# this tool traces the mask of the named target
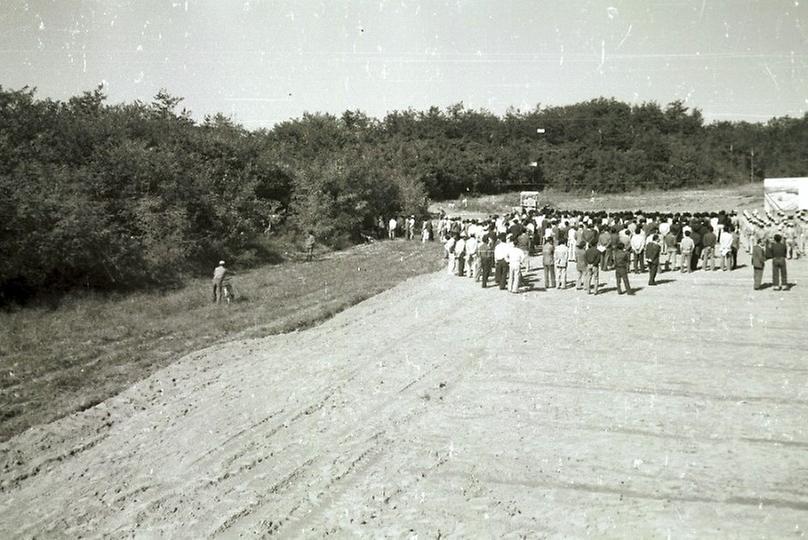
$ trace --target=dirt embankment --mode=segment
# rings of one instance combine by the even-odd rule
[[[240,300],[233,305],[211,305],[211,278],[192,280],[182,289],[165,293],[146,292],[116,297],[92,297],[66,299],[64,305],[54,309],[26,308],[11,312],[0,312],[0,442],[32,426],[39,425],[90,407],[116,394],[189,353],[219,343],[247,337],[261,337],[311,326],[364,299],[394,286],[407,278],[435,270],[441,263],[442,248],[434,243],[424,245],[415,241],[383,241],[317,256],[313,263],[291,262],[244,271],[236,267],[233,282],[240,294]]]
[[[788,268],[797,286],[788,292],[752,291],[751,269],[693,274],[663,274],[657,287],[645,287],[644,276],[630,276],[638,292],[632,298],[615,294],[613,274],[601,274],[607,293],[596,297],[570,291],[532,290],[516,296],[441,273],[416,278],[349,309],[316,328],[290,334],[226,344],[194,353],[92,409],[28,431],[1,445],[0,537],[156,534],[191,537],[279,534],[285,538],[336,535],[498,537],[776,537],[801,536],[808,527],[808,434],[804,428],[808,410],[808,335],[804,330],[808,272],[804,260]]]

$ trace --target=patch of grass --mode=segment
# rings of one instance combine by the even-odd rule
[[[659,190],[647,190],[613,194],[571,193],[548,188],[539,196],[540,204],[547,204],[560,209],[583,210],[608,210],[617,211],[642,209],[648,211],[691,212],[762,208],[763,204],[763,187],[760,183],[733,186],[711,187],[700,189],[685,189],[665,191]],[[507,212],[519,204],[519,193],[504,193],[473,198],[468,198],[464,208],[460,199],[456,201],[435,202],[430,207],[430,211],[437,212],[441,207],[451,216],[469,216],[478,217]]]
[[[260,337],[312,326],[359,302],[394,286],[407,278],[438,270],[442,265],[442,251],[437,243],[394,241],[362,245],[345,251],[322,255],[311,263],[295,262],[263,267],[236,274],[233,280],[242,299],[229,305],[212,305],[210,279],[199,279],[188,282],[184,288],[166,293],[149,292],[108,297],[92,293],[66,298],[58,308],[35,307],[0,313],[0,430],[0,440],[5,440],[31,426],[51,421],[104,400],[190,352],[221,342],[246,337]]]

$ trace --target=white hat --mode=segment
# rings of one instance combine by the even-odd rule
[[[224,260],[220,260],[218,264],[223,266],[224,264],[225,266],[225,262]]]

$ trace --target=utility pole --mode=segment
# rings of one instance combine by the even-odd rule
[[[754,150],[752,147],[751,151],[750,168],[750,183],[754,183]]]
[[[535,186],[538,191],[543,191],[544,187],[544,180],[543,161],[543,148],[542,139],[546,132],[545,128],[537,128],[536,132],[539,136],[539,154],[536,163],[536,167],[534,173],[534,182]]]

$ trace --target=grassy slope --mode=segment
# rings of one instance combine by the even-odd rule
[[[604,194],[586,195],[570,193],[548,189],[540,197],[541,201],[561,209],[590,210],[632,210],[641,209],[649,211],[717,211],[722,210],[763,208],[763,187],[761,183],[738,185],[737,186],[667,191],[640,191],[617,194]],[[449,215],[480,214],[499,213],[519,204],[519,193],[506,193],[504,194],[469,198],[464,211],[460,200],[433,203],[431,207],[432,212],[442,207]]]
[[[34,308],[0,315],[0,440],[5,440],[33,425],[47,422],[98,403],[188,353],[222,341],[285,332],[311,325],[415,275],[436,270],[441,262],[441,251],[436,244],[397,241],[376,243],[329,255],[312,263],[296,262],[256,269],[237,276],[234,283],[247,300],[228,305],[213,305],[210,301],[210,280],[195,280],[182,289],[168,294],[142,293],[115,299],[86,297],[68,301],[56,309]]]

